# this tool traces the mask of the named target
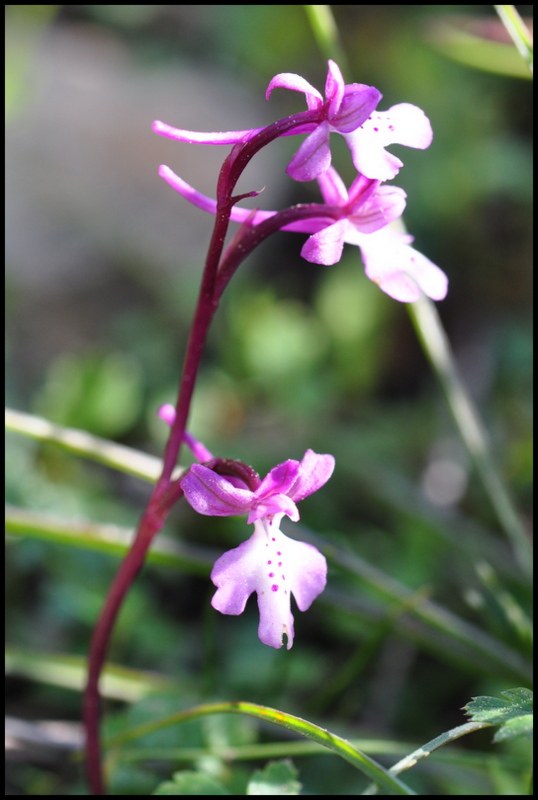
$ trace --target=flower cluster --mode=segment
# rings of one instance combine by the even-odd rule
[[[345,84],[339,68],[333,61],[329,61],[324,99],[318,90],[300,76],[290,73],[277,74],[269,83],[266,98],[278,87],[304,93],[309,110],[283,121],[274,136],[308,134],[288,165],[286,172],[297,181],[317,180],[324,203],[315,207],[309,217],[303,212],[297,221],[283,223],[280,229],[311,234],[300,253],[308,262],[330,265],[340,260],[344,243],[356,245],[360,248],[367,276],[392,298],[404,302],[415,302],[422,292],[435,300],[444,299],[447,291],[447,278],[439,268],[411,246],[412,237],[395,230],[388,225],[400,217],[405,207],[406,195],[401,188],[380,184],[395,177],[404,164],[385,148],[394,143],[425,150],[432,142],[432,131],[429,121],[420,108],[407,103],[396,104],[384,113],[376,110],[382,96],[376,88],[361,84]],[[194,143],[245,145],[274,127],[225,132],[201,133],[174,128],[161,122],[154,122],[153,131],[177,140]],[[353,163],[358,173],[348,190],[331,163],[330,133],[342,134],[350,150]],[[160,175],[177,191],[192,203],[211,213],[216,213],[216,202],[196,191],[166,166],[161,166]],[[275,215],[274,211],[253,211],[235,206],[230,218],[247,226],[255,226]]]

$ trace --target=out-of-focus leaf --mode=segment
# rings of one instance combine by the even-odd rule
[[[486,722],[492,725],[498,724],[502,726],[494,737],[494,741],[509,740],[523,735],[531,736],[533,728],[533,692],[525,688],[518,688],[501,692],[502,698],[487,696],[478,696],[473,698],[464,708],[473,721],[480,722]]]
[[[265,768],[254,773],[248,784],[246,795],[300,795],[301,785],[297,780],[297,771],[290,760],[286,759],[281,761],[269,763]]]
[[[221,782],[209,775],[193,771],[175,772],[172,781],[161,784],[153,793],[153,795],[229,795],[230,793]]]
[[[495,18],[487,19],[458,16],[437,21],[430,27],[428,39],[435,48],[451,59],[464,65],[485,71],[508,76],[522,78],[531,78],[528,68],[505,31],[504,26]]]

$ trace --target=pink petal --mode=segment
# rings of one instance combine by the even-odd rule
[[[345,86],[342,74],[337,64],[333,60],[328,60],[328,70],[325,88],[325,97],[328,102],[330,99],[329,112],[329,119],[333,117],[339,110],[344,94]]]
[[[205,211],[215,215],[217,206],[216,201],[200,193],[178,176],[167,166],[161,165],[158,171],[159,175],[176,191],[191,203]]]
[[[258,573],[263,565],[263,559],[266,554],[256,533],[238,547],[224,553],[214,564],[211,574],[211,579],[218,590],[213,597],[212,606],[221,613],[233,615],[238,615],[243,612],[248,598],[257,587],[259,583]]]
[[[352,206],[359,204],[369,198],[378,188],[381,182],[379,180],[371,179],[360,173],[359,173],[352,183],[349,189],[349,196]]]
[[[158,409],[157,414],[161,420],[171,427],[175,423],[176,413],[174,406],[170,404],[164,404]]]
[[[212,581],[218,588],[212,600],[212,606],[222,613],[236,615],[243,612],[248,598],[253,591],[257,591],[260,616],[259,637],[264,644],[277,648],[282,647],[284,634],[287,638],[287,650],[292,647],[294,635],[293,617],[290,607],[290,597],[293,592],[300,610],[306,610],[325,587],[327,567],[325,559],[314,547],[288,538],[279,529],[279,519],[265,519],[256,522],[253,535],[239,547],[227,552],[216,561],[211,574]]]
[[[282,494],[275,494],[254,503],[248,517],[248,523],[253,523],[257,520],[263,517],[271,517],[277,515],[281,518],[284,513],[293,521],[298,521],[300,517],[299,512],[295,503],[288,495]]]
[[[438,301],[445,298],[448,290],[448,280],[445,274],[441,269],[422,254],[413,248],[407,246],[406,249],[408,256],[408,264],[407,268],[409,273],[414,279],[424,293],[433,300]]]
[[[329,168],[331,161],[331,154],[329,144],[329,125],[325,120],[306,138],[289,164],[286,171],[294,180],[301,181],[310,181]]]
[[[236,487],[224,477],[201,465],[194,463],[185,477],[181,481],[181,486],[189,503],[198,513],[206,515],[226,516],[245,513],[250,510],[254,496],[251,491]]]
[[[263,480],[258,488],[255,492],[255,498],[260,499],[271,494],[282,493],[286,493],[288,488],[294,483],[300,468],[299,462],[293,459],[289,459],[273,468],[271,470]]]
[[[373,234],[362,235],[359,242],[367,276],[379,285],[381,289],[395,299],[404,302],[414,302],[420,297],[420,289],[433,300],[442,300],[447,294],[448,280],[440,268],[408,244],[412,238],[394,231],[387,227]]]
[[[337,172],[333,167],[330,167],[316,178],[325,203],[329,205],[341,206],[346,205],[349,200],[348,192],[343,181]]]
[[[152,130],[156,133],[178,141],[182,141],[188,143],[211,144],[217,145],[232,144],[245,141],[263,129],[262,128],[223,132],[199,132],[180,129],[175,128],[158,120],[153,122],[152,126]]]
[[[393,186],[380,186],[370,198],[348,217],[350,223],[345,236],[345,242],[354,243],[354,231],[366,233],[372,233],[384,227],[402,215],[406,204],[406,194],[403,189]]]
[[[357,170],[368,178],[383,181],[390,180],[396,176],[403,165],[401,160],[384,149],[382,145],[371,132],[359,128],[353,132],[344,136],[351,151],[353,163]]]
[[[295,483],[289,493],[295,502],[298,502],[319,489],[329,480],[334,470],[335,464],[335,460],[333,456],[329,454],[317,454],[309,448],[303,457],[299,474]]]
[[[266,99],[268,99],[274,88],[279,87],[301,92],[305,94],[309,110],[317,109],[322,105],[323,101],[322,95],[310,83],[300,76],[292,73],[280,73],[271,80],[266,91]]]
[[[344,95],[338,111],[334,116],[329,115],[329,119],[332,129],[344,134],[354,131],[365,122],[374,111],[382,96],[376,88],[361,84],[350,84],[345,87]]]
[[[386,144],[396,143],[415,148],[424,149],[430,146],[433,138],[433,133],[429,119],[419,107],[408,103],[401,103],[391,107],[387,112],[383,112],[384,122],[389,125],[389,130],[392,134],[390,139],[387,139]]]
[[[312,545],[291,539],[283,535],[286,540],[286,558],[293,567],[289,571],[289,578],[292,583],[292,591],[300,611],[306,611],[318,595],[322,593],[326,585],[327,564],[323,555]]]
[[[301,249],[301,256],[311,263],[315,263],[325,265],[332,265],[336,263],[340,260],[342,254],[344,242],[344,237],[349,225],[348,219],[342,219],[337,222],[310,236]]]
[[[380,289],[394,299],[403,302],[412,303],[419,299],[420,295],[420,290],[416,282],[405,273],[400,271],[379,275],[375,274],[374,278],[366,269],[367,276],[378,285]]]
[[[195,457],[200,462],[204,462],[213,459],[213,454],[199,441],[193,436],[186,431],[183,433],[183,440],[187,445]]]

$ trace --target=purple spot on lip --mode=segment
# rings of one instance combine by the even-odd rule
[[[273,574],[272,572],[267,575],[272,578],[273,576],[274,578],[274,572]]]
[[[271,587],[273,592],[276,592],[278,589],[278,585],[272,585],[272,587]]]
[[[270,560],[268,560],[267,563],[269,565],[273,562]]]

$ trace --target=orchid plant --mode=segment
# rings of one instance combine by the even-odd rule
[[[356,83],[345,84],[337,63],[329,61],[324,96],[304,78],[291,73],[279,73],[268,83],[267,99],[277,87],[304,93],[308,109],[261,128],[223,132],[196,132],[175,128],[158,120],[153,126],[154,132],[180,142],[213,145],[233,145],[220,171],[214,200],[199,193],[169,168],[161,165],[159,175],[188,201],[216,216],[187,347],[177,403],[160,408],[160,417],[171,427],[161,474],[139,524],[135,540],[114,581],[92,639],[85,704],[88,774],[94,794],[105,794],[100,764],[98,682],[111,631],[123,599],[144,561],[148,549],[175,502],[184,497],[196,512],[208,516],[248,515],[247,522],[255,527],[247,541],[218,557],[210,576],[217,589],[211,605],[223,614],[241,614],[251,593],[257,594],[260,617],[258,636],[270,648],[293,647],[294,623],[290,602],[292,593],[299,609],[305,612],[326,586],[327,565],[324,556],[312,545],[290,538],[279,530],[283,517],[299,520],[298,503],[322,487],[334,473],[334,456],[307,450],[301,461],[290,459],[274,467],[262,480],[249,464],[215,456],[185,430],[207,333],[223,292],[239,265],[268,236],[282,230],[309,235],[300,252],[305,261],[329,266],[340,261],[345,243],[359,246],[368,277],[386,293],[400,302],[414,302],[423,293],[438,301],[446,297],[448,279],[439,268],[411,246],[412,237],[390,226],[401,218],[407,200],[403,189],[383,183],[394,178],[404,164],[385,148],[394,143],[425,150],[432,141],[432,129],[422,110],[405,102],[384,111],[376,110],[383,95],[374,87]],[[237,182],[248,162],[279,136],[306,135],[285,171],[296,182],[317,181],[323,202],[296,205],[279,211],[244,208],[237,204],[260,193],[234,194]],[[344,137],[357,173],[348,190],[332,163],[330,142],[333,132]],[[198,462],[178,477],[175,473],[182,443],[187,442]],[[241,223],[227,249],[224,245],[230,222]]]

